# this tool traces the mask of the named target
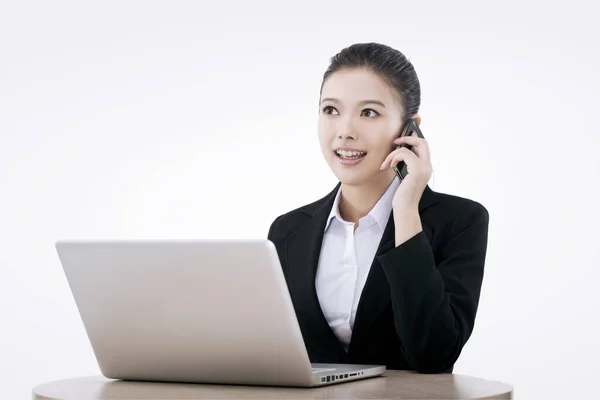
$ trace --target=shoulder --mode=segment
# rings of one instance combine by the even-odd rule
[[[302,222],[306,220],[307,217],[302,211],[303,206],[278,216],[271,224],[269,230],[268,235],[268,239],[272,241],[282,237],[286,237],[290,234],[297,229],[298,226],[302,224]]]
[[[485,206],[480,202],[474,199],[441,192],[434,192],[437,200],[437,211],[448,214],[448,215],[457,216],[461,215],[463,216],[468,215],[479,218],[489,219],[489,212]]]
[[[436,200],[435,204],[423,213],[422,218],[425,221],[431,226],[443,233],[443,236],[450,238],[468,229],[475,230],[481,235],[486,237],[490,218],[488,209],[479,201],[474,199],[441,192],[433,192]]]
[[[287,237],[304,224],[310,222],[317,213],[321,212],[325,212],[329,213],[332,202],[339,187],[339,183],[332,191],[323,197],[315,201],[298,207],[278,216],[271,224],[269,229],[268,236],[269,240],[275,240]]]
[[[276,217],[269,227],[268,238],[272,240],[288,236],[296,230],[302,225],[310,220],[311,220],[311,213],[306,211],[311,209],[315,206],[319,205],[319,201],[318,201],[304,205],[280,215]]]

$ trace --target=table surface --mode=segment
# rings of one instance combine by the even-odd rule
[[[280,388],[253,386],[165,383],[124,381],[107,379],[101,376],[84,377],[55,381],[39,385],[33,389],[33,399],[40,400],[57,399],[68,400],[72,399],[83,400],[110,399],[178,399],[304,399],[430,399],[512,399],[512,386],[502,382],[487,380],[466,375],[454,374],[419,374],[407,371],[388,370],[383,376],[352,382],[347,382],[319,388]]]

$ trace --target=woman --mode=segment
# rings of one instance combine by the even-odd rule
[[[311,362],[327,363],[380,364],[390,369],[412,370],[423,373],[451,372],[474,327],[486,257],[489,215],[485,207],[476,201],[432,191],[428,186],[432,168],[427,140],[415,136],[396,139],[407,118],[413,118],[419,125],[420,85],[413,66],[399,51],[377,43],[353,44],[332,58],[321,85],[318,133],[322,153],[339,182],[331,192],[321,199],[277,217],[270,227],[268,237],[276,246]],[[408,166],[408,174],[400,183],[393,168],[401,160]],[[414,150],[396,147],[401,144],[412,145]]]

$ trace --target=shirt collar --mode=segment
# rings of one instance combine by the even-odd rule
[[[395,193],[400,184],[399,178],[395,177],[379,200],[373,208],[367,215],[370,216],[374,219],[381,229],[384,230],[388,222],[389,216],[392,210],[392,200]],[[339,206],[341,195],[341,185],[337,192],[324,229],[326,231],[330,225],[331,221],[335,218],[342,222],[343,220],[339,212]]]
[[[340,222],[344,221],[341,216],[339,212],[339,206],[341,194],[341,185],[337,192],[330,212],[324,229],[326,232],[331,222],[334,218],[337,218]]]
[[[393,181],[391,183],[380,199],[376,204],[369,214],[373,216],[382,230],[382,232],[386,228],[392,209],[392,201],[397,189],[400,184],[398,177],[394,177]]]

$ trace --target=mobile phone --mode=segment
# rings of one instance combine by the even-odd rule
[[[399,137],[409,136],[412,132],[416,133],[418,137],[423,138],[424,137],[415,119],[409,118],[405,123],[403,128]],[[393,167],[396,174],[401,182],[408,174],[408,170],[405,161],[399,161],[396,166]],[[412,145],[403,144],[397,147],[398,148],[405,147],[412,151]]]

